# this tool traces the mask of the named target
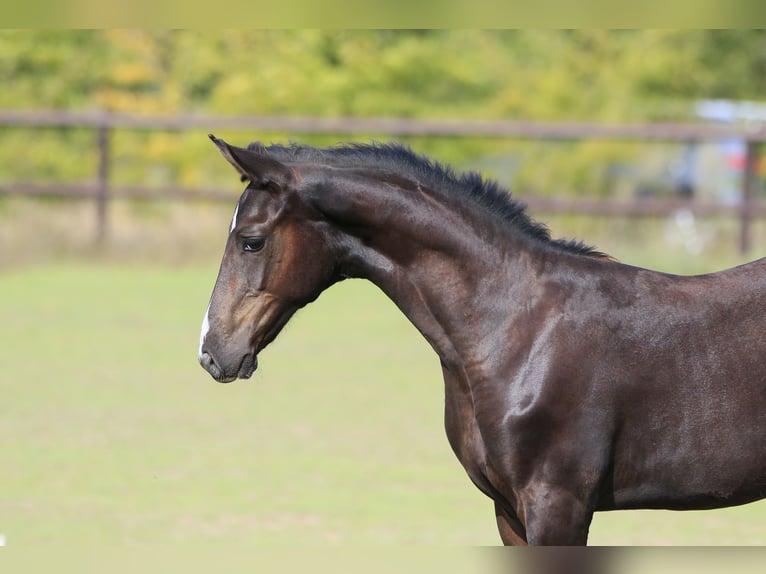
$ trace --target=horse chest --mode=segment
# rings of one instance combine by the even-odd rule
[[[476,419],[473,402],[469,392],[466,392],[467,387],[450,385],[451,378],[445,373],[446,390],[445,397],[445,428],[448,440],[458,459],[475,485],[486,494],[490,495],[494,488],[488,477],[487,466],[487,453],[485,444]]]

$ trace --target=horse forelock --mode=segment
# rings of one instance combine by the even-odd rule
[[[453,168],[416,153],[410,147],[396,143],[350,143],[328,148],[318,148],[293,142],[288,145],[272,144],[267,146],[260,142],[254,142],[248,145],[248,151],[266,155],[278,161],[289,163],[311,163],[335,167],[380,169],[411,177],[437,192],[441,192],[458,201],[470,201],[483,207],[487,213],[500,218],[528,237],[563,251],[599,258],[609,258],[604,254],[578,240],[552,239],[548,226],[532,219],[527,212],[524,204],[514,199],[509,191],[493,180],[485,178],[476,171],[468,171],[457,174]]]

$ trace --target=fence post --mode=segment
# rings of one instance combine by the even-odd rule
[[[753,217],[751,208],[756,194],[757,177],[758,143],[749,139],[746,143],[746,151],[742,192],[740,207],[740,238],[739,245],[740,253],[744,255],[750,251],[752,247],[752,221]]]
[[[109,198],[109,171],[110,151],[109,147],[110,139],[110,129],[107,124],[102,124],[97,129],[98,165],[96,197],[96,242],[99,246],[103,244],[107,234],[107,205]]]

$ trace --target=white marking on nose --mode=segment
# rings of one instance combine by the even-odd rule
[[[198,357],[201,361],[202,355],[202,350],[205,339],[210,327],[209,322],[209,318],[210,304],[209,304],[203,319],[200,337],[198,353]]]
[[[230,230],[230,234],[236,227],[238,210],[239,205],[237,204],[231,223]]]

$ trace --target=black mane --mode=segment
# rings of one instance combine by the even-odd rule
[[[350,144],[327,148],[318,148],[292,143],[289,147],[277,144],[265,146],[259,142],[253,142],[248,147],[249,151],[265,154],[284,162],[310,162],[341,167],[377,168],[401,174],[407,174],[434,190],[441,190],[458,199],[469,198],[504,220],[527,236],[567,252],[593,257],[608,257],[604,254],[578,240],[552,239],[548,227],[535,221],[526,213],[526,206],[512,198],[511,193],[492,180],[485,180],[479,173],[471,171],[457,175],[453,169],[414,152],[408,147],[398,144]]]

